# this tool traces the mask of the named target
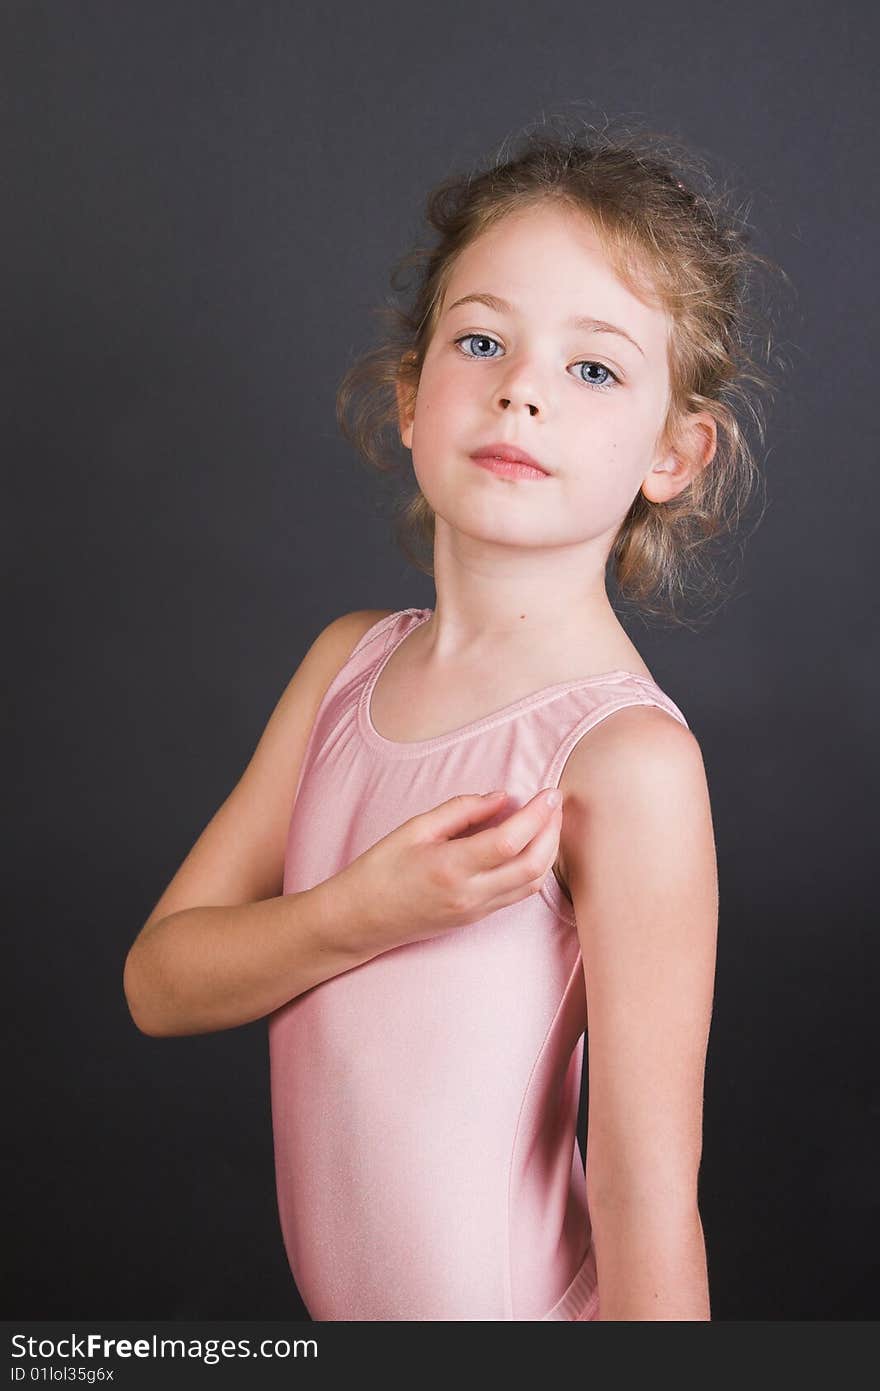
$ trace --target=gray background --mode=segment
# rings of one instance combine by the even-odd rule
[[[466,169],[540,114],[577,106],[587,118],[627,115],[683,136],[750,199],[756,245],[783,265],[795,284],[776,331],[791,364],[768,420],[768,511],[746,549],[736,596],[703,631],[632,630],[659,683],[682,705],[703,749],[713,799],[721,893],[718,981],[708,1064],[701,1193],[714,1319],[856,1319],[876,1316],[876,939],[867,917],[873,865],[877,666],[872,566],[876,486],[877,10],[865,6],[468,4],[105,3],[3,4],[2,17],[4,507],[9,702],[4,940],[7,1040],[8,1317],[271,1318],[303,1314],[285,1260],[275,1206],[265,1023],[204,1037],[154,1041],[136,1032],[120,984],[124,954],[177,865],[241,772],[275,701],[319,628],[346,609],[433,604],[433,586],[393,548],[385,498],[337,434],[333,393],[353,355],[371,343],[390,265],[419,234],[424,193],[452,169]]]

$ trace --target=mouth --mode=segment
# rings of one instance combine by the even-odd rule
[[[499,442],[483,446],[471,454],[472,460],[478,465],[502,477],[529,479],[540,479],[550,476],[548,471],[526,452],[514,446],[503,444]]]

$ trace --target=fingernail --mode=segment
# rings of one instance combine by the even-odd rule
[[[497,790],[481,794],[484,799],[506,795],[506,792],[503,790]]]
[[[558,789],[552,789],[547,794],[546,800],[548,805],[551,807],[555,807],[560,803],[562,794]]]

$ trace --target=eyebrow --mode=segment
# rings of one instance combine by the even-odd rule
[[[567,321],[567,326],[585,331],[615,334],[622,337],[632,344],[644,358],[644,352],[634,338],[621,328],[605,321],[588,316],[574,316]],[[462,297],[449,306],[447,313],[463,305],[470,303],[481,303],[498,314],[513,313],[513,307],[506,301],[492,294],[483,292],[476,292]]]

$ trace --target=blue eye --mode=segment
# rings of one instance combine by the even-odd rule
[[[471,333],[462,336],[455,340],[456,344],[461,344],[469,340],[474,340],[484,344],[493,344],[498,347],[497,341],[485,334]],[[465,356],[471,356],[471,353],[466,353]]]
[[[595,369],[605,374],[605,378],[599,381],[589,380],[582,376],[578,378],[583,384],[594,390],[604,391],[611,390],[620,383],[620,378],[609,368],[600,362],[592,360],[583,360],[573,365],[578,368],[583,367]],[[462,345],[467,342],[471,341],[490,346],[501,347],[492,336],[482,333],[468,333],[454,340],[456,345]],[[464,355],[474,360],[494,360],[495,354],[490,355],[474,354],[463,349]]]
[[[601,381],[588,381],[584,377],[585,384],[599,390],[606,390],[611,389],[611,384],[607,378],[611,378],[615,384],[619,384],[619,379],[610,369],[600,362],[596,361],[586,360],[574,365],[578,367],[586,367],[592,369],[597,369],[601,372],[606,374],[606,378]]]

